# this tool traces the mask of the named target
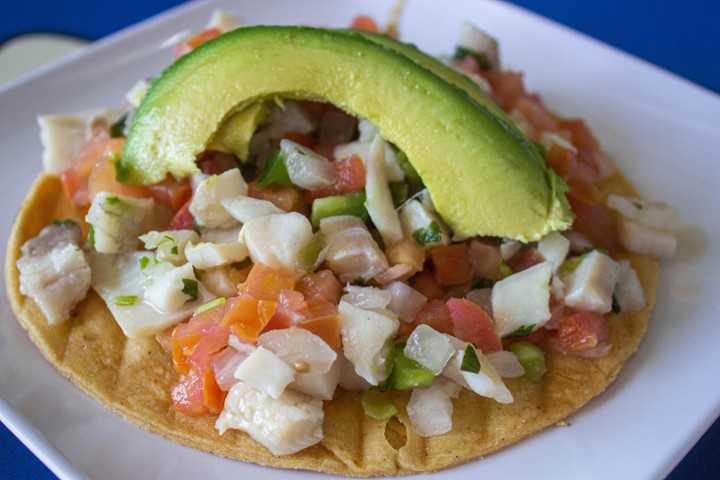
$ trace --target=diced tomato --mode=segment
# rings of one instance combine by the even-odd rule
[[[187,415],[198,416],[207,413],[205,406],[203,395],[203,375],[199,368],[190,370],[183,380],[173,385],[171,389],[171,396],[174,410]]]
[[[178,58],[191,51],[203,43],[211,39],[218,37],[222,32],[217,28],[210,28],[188,38],[176,44],[174,51],[174,57]]]
[[[599,149],[599,143],[585,122],[580,119],[563,119],[558,121],[558,129],[567,130],[570,134],[571,141],[574,146],[579,149],[586,149],[594,152]]]
[[[286,274],[280,271],[258,262],[253,265],[245,281],[240,287],[241,291],[250,296],[256,299],[261,300],[277,301],[280,293],[283,289],[293,290],[295,286],[295,282],[293,278]]]
[[[302,293],[303,297],[308,301],[318,299],[331,303],[337,304],[338,302],[342,286],[331,270],[323,269],[306,275],[299,280],[297,286],[297,290]]]
[[[457,243],[459,244],[445,245],[434,247],[430,250],[430,257],[433,263],[435,270],[435,276],[439,284],[445,286],[457,285],[471,281],[473,274],[473,270],[469,258],[467,244],[463,243]]]
[[[275,329],[280,329],[289,328],[305,318],[309,310],[308,305],[303,296],[299,291],[283,288],[278,295],[277,308],[269,323],[263,331],[267,331]]]
[[[297,131],[287,131],[283,136],[284,139],[287,139],[306,147],[310,149],[314,148],[316,144],[316,140],[314,136],[304,133]]]
[[[299,327],[307,330],[323,339],[331,348],[336,349],[341,348],[341,337],[340,333],[341,317],[336,314],[332,315],[326,315],[312,318],[300,321],[297,325]]]
[[[195,228],[195,224],[193,216],[189,209],[191,201],[191,197],[185,203],[175,214],[170,223],[168,227],[169,230],[192,230]]]
[[[502,72],[484,71],[483,75],[488,81],[492,88],[492,93],[493,97],[502,108],[508,113],[514,106],[516,101],[520,98],[526,95],[524,86],[522,73],[508,71]]]
[[[464,72],[477,75],[481,74],[482,70],[476,58],[471,55],[467,55],[459,61],[458,68]]]
[[[514,343],[522,341],[526,341],[537,346],[544,346],[550,340],[555,340],[556,331],[543,327],[542,327],[525,336],[503,339],[502,342],[505,347]]]
[[[572,189],[567,196],[575,218],[572,229],[585,235],[592,243],[595,247],[607,250],[612,253],[616,251],[619,247],[618,234],[614,222],[602,204],[598,203],[590,203],[575,194],[577,193]]]
[[[378,33],[380,32],[378,25],[372,17],[364,15],[360,15],[355,17],[350,26],[351,29],[368,31]]]
[[[475,276],[491,280],[499,280],[501,277],[501,271],[502,259],[499,246],[494,242],[479,240],[472,240],[469,245],[468,250],[468,258]]]
[[[301,198],[300,194],[296,189],[289,187],[268,186],[261,188],[256,187],[258,181],[248,182],[248,196],[254,198],[261,199],[269,201],[279,208],[287,212],[294,211],[299,211],[307,205],[301,205]]]
[[[224,407],[224,401],[227,393],[221,389],[218,385],[212,368],[206,368],[203,373],[202,389],[203,391],[203,404],[210,414],[220,414]]]
[[[196,344],[188,356],[187,360],[194,365],[199,365],[205,368],[209,366],[211,357],[216,353],[220,351],[227,346],[230,332],[227,328],[217,326],[201,333],[202,338]]]
[[[442,333],[453,334],[454,332],[454,325],[449,315],[447,307],[444,301],[437,299],[433,299],[423,306],[416,315],[414,322],[416,324],[425,324]]]
[[[169,208],[173,213],[177,213],[190,199],[192,194],[192,189],[187,179],[178,182],[171,178],[168,178],[160,183],[149,187],[153,198],[156,202]]]
[[[306,202],[310,203],[315,199],[330,196],[347,194],[361,190],[365,187],[366,173],[364,165],[361,158],[356,155],[351,155],[343,159],[337,160],[332,163],[336,173],[336,180],[334,184],[328,187],[312,191],[305,191]]]
[[[579,312],[562,318],[559,323],[558,328],[558,339],[563,350],[567,353],[574,353],[594,347],[607,338],[608,334],[607,324],[604,316],[600,314],[588,312]]]
[[[451,298],[446,303],[447,309],[451,320],[453,324],[453,334],[458,338],[464,341],[473,343],[477,347],[484,353],[492,352],[502,350],[502,344],[492,319],[481,307],[465,299]]]
[[[90,136],[84,145],[77,159],[74,164],[60,175],[64,193],[67,199],[79,207],[86,207],[90,205],[90,200],[88,188],[88,180],[98,158],[105,150],[107,143],[110,138],[109,130],[106,122],[97,121],[92,126]]]
[[[560,176],[566,180],[574,171],[577,165],[577,153],[571,149],[563,147],[553,142],[548,150],[546,154],[546,159],[549,166]]]
[[[229,306],[227,311],[220,324],[221,327],[230,328],[232,332],[242,340],[254,343],[259,335],[267,325],[275,312],[278,302],[265,300],[258,300],[246,294],[243,294],[228,301]]]
[[[544,258],[536,248],[526,248],[515,254],[508,262],[508,265],[513,272],[516,273],[527,269],[544,261]]]
[[[534,98],[526,95],[518,98],[515,103],[513,108],[521,113],[533,127],[537,136],[544,131],[552,131],[555,127],[555,122],[550,113],[546,110],[537,97]]]
[[[141,186],[130,186],[119,183],[116,179],[116,170],[115,163],[119,158],[125,138],[120,138],[112,138],[107,141],[105,149],[98,157],[88,179],[88,193],[90,203],[95,195],[101,192],[113,193],[138,198],[148,198],[152,196],[149,187]]]
[[[428,271],[422,271],[410,278],[409,282],[412,287],[417,290],[427,298],[430,299],[437,299],[444,298],[445,292],[443,288],[432,273]]]
[[[337,300],[333,302],[328,301],[318,298],[307,300],[308,310],[306,314],[306,318],[309,319],[315,318],[323,316],[334,315],[338,313],[338,305]]]

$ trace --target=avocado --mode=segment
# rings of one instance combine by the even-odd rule
[[[179,179],[198,171],[195,156],[204,150],[223,121],[261,99],[285,98],[329,102],[353,115],[369,120],[380,129],[384,137],[404,152],[428,188],[437,211],[458,236],[491,235],[527,241],[537,240],[550,231],[568,228],[573,218],[564,195],[565,185],[509,126],[458,88],[403,54],[357,34],[309,27],[259,26],[236,29],[204,44],[175,62],[156,79],[136,112],[117,171],[119,181],[132,184],[152,184],[163,180],[168,172]]]
[[[220,125],[213,138],[206,148],[212,150],[228,153],[232,153],[244,162],[248,159],[249,153],[249,147],[251,138],[258,126],[263,120],[269,110],[270,102],[259,102],[251,105],[241,111],[234,113]]]

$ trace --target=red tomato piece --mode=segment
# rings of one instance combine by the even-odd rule
[[[444,298],[445,292],[443,288],[432,273],[428,271],[422,271],[410,278],[409,285],[424,295],[427,299],[439,299]]]
[[[171,178],[168,178],[160,183],[149,187],[153,198],[156,202],[169,208],[173,213],[177,213],[190,199],[192,195],[192,189],[187,179],[178,182]]]
[[[310,273],[301,278],[297,285],[297,289],[307,301],[318,299],[331,303],[337,304],[342,288],[342,286],[335,276],[332,271],[325,269]]]
[[[454,334],[454,325],[449,315],[447,307],[444,301],[438,299],[434,299],[428,301],[419,311],[416,315],[414,322],[416,324],[425,324],[442,333]]]
[[[218,386],[213,369],[211,368],[206,368],[203,373],[202,385],[203,399],[203,404],[209,413],[214,414],[220,414],[223,410],[226,393]]]
[[[253,181],[248,183],[248,197],[267,200],[279,208],[287,212],[300,210],[305,206],[301,204],[301,198],[300,194],[296,189],[289,187],[268,186],[261,188],[256,188],[257,182]]]
[[[97,160],[100,155],[105,151],[110,135],[106,122],[97,122],[92,126],[89,139],[85,143],[75,163],[60,175],[64,193],[67,199],[79,207],[86,207],[90,205],[90,199],[88,187],[88,181]]]
[[[174,51],[174,57],[177,58],[193,50],[203,43],[211,39],[218,37],[222,32],[217,28],[210,28],[176,44]]]
[[[304,133],[297,131],[287,131],[283,136],[284,139],[287,139],[306,147],[310,149],[314,148],[316,144],[316,140],[314,136]]]
[[[341,348],[341,336],[340,332],[341,318],[337,313],[332,315],[326,315],[300,321],[297,325],[299,327],[307,330],[323,339],[331,348],[336,349]]]
[[[275,329],[280,329],[289,328],[305,318],[309,310],[308,305],[303,296],[299,291],[283,288],[278,295],[278,300],[277,308],[269,323],[263,331],[267,331]]]
[[[170,223],[168,227],[169,230],[193,230],[195,227],[194,219],[189,209],[191,198],[186,201],[186,202],[175,214]]]
[[[471,281],[473,274],[473,270],[469,259],[467,243],[457,243],[459,244],[445,245],[434,247],[430,250],[430,257],[433,263],[435,270],[435,277],[440,285],[446,286],[457,285]]]
[[[552,131],[555,127],[555,122],[551,115],[544,107],[537,98],[533,98],[529,96],[522,96],[516,100],[513,108],[519,111],[531,125],[535,131],[535,135],[533,136],[536,140],[539,134],[544,131]]]
[[[277,302],[265,300],[258,300],[246,294],[240,296],[228,301],[229,306],[227,311],[220,324],[221,327],[230,328],[232,332],[242,340],[254,343],[259,335],[267,325],[275,312],[277,307]]]
[[[198,369],[191,369],[183,380],[173,385],[171,389],[171,397],[174,410],[181,413],[192,416],[198,416],[207,413],[204,402],[203,393],[203,373]]]
[[[563,350],[567,353],[573,353],[592,348],[607,338],[608,334],[607,324],[604,315],[590,312],[579,312],[563,317],[558,324],[558,339]]]
[[[350,26],[351,29],[362,30],[378,33],[380,32],[378,25],[372,17],[364,15],[360,15],[355,17]]]
[[[491,280],[499,280],[501,277],[501,271],[502,259],[499,246],[493,242],[477,240],[472,240],[469,245],[468,250],[468,258],[473,270],[474,275]]]
[[[112,138],[107,141],[104,151],[98,156],[94,166],[88,178],[88,195],[90,203],[95,195],[101,192],[106,192],[118,194],[136,198],[148,198],[152,196],[151,191],[147,186],[130,186],[119,183],[116,179],[116,170],[115,163],[121,153],[125,138]]]
[[[518,99],[526,95],[522,73],[508,71],[502,72],[496,72],[489,71],[483,72],[483,76],[488,80],[492,88],[492,94],[497,103],[507,112],[511,110]]]
[[[599,147],[599,142],[594,136],[585,122],[580,119],[564,119],[558,121],[558,129],[567,130],[570,134],[571,141],[574,146],[579,149],[587,149],[591,151],[598,151]]]
[[[508,265],[513,272],[516,273],[527,269],[544,261],[544,258],[536,248],[526,248],[516,254],[508,261]]]
[[[295,286],[295,282],[293,278],[280,271],[260,263],[254,263],[245,281],[240,287],[244,293],[258,300],[266,300],[277,301],[278,297],[283,289],[293,290]]]
[[[451,320],[453,324],[453,334],[458,338],[464,341],[473,343],[477,347],[484,353],[502,350],[502,344],[492,319],[481,307],[465,299],[451,298],[445,303]]]
[[[577,153],[571,149],[562,147],[556,143],[552,143],[546,154],[546,159],[550,167],[560,176],[566,180],[574,171],[577,165]]]
[[[351,155],[343,159],[337,160],[332,163],[336,173],[336,182],[332,185],[328,187],[312,191],[305,191],[306,202],[310,203],[315,199],[330,196],[347,194],[361,190],[365,187],[366,175],[366,171],[361,158],[357,155]]]

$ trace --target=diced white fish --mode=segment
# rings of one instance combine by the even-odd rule
[[[151,284],[156,277],[161,277],[167,269],[174,267],[165,261],[155,265],[151,255],[147,252],[134,252],[114,255],[102,254],[91,250],[87,254],[88,262],[93,273],[91,286],[102,298],[126,336],[130,338],[140,338],[152,336],[163,331],[169,327],[189,318],[197,307],[215,298],[212,294],[206,291],[202,284],[198,284],[198,300],[185,302],[183,307],[173,312],[163,312],[144,299],[146,285]],[[143,272],[140,263],[143,257],[147,258],[147,266]],[[129,300],[124,302],[117,302],[119,296]],[[147,271],[158,269],[156,274]]]
[[[189,209],[198,225],[204,227],[229,229],[239,225],[236,219],[232,217],[222,205],[222,200],[234,198],[241,195],[247,195],[247,185],[238,168],[234,168],[217,175],[211,175],[200,182],[194,192]]]
[[[230,266],[223,266],[199,271],[198,274],[202,283],[210,292],[218,297],[231,297],[238,295],[238,278],[233,275],[233,268]]]
[[[337,178],[336,170],[328,159],[297,143],[283,138],[280,143],[283,159],[290,181],[295,185],[307,190],[317,190],[334,184]]]
[[[641,254],[656,257],[664,257],[671,256],[677,248],[677,240],[675,234],[678,223],[678,213],[666,204],[661,202],[649,202],[634,198],[611,194],[606,201],[608,207],[617,211],[620,215],[618,219],[618,230],[620,243],[630,251]]]
[[[629,261],[625,260],[618,261],[619,269],[617,284],[614,291],[616,296],[617,301],[623,313],[630,313],[635,312],[645,307],[646,301],[643,287],[638,277],[637,273],[632,267]]]
[[[155,250],[155,254],[158,261],[166,261],[178,266],[187,262],[185,254],[185,248],[188,243],[196,243],[200,240],[198,234],[192,230],[170,230],[166,231],[151,231],[138,237],[144,243],[146,250]]]
[[[370,287],[356,286],[349,284],[345,286],[346,294],[341,297],[342,300],[360,308],[369,309],[385,309],[389,304],[392,298],[390,292],[374,287]]]
[[[445,245],[450,243],[450,238],[447,228],[437,214],[425,204],[417,199],[411,199],[404,204],[399,210],[399,217],[401,222],[403,234],[407,238],[414,238],[416,232],[427,232],[433,234],[429,236],[425,234],[425,239],[422,244],[426,247],[438,245]]]
[[[61,323],[68,319],[73,308],[84,298],[90,286],[91,272],[84,255],[78,246],[80,238],[80,229],[76,223],[70,224],[51,225],[43,229],[38,236],[25,243],[21,248],[22,255],[17,262],[21,293],[32,298],[39,307],[51,325]]]
[[[280,398],[288,384],[293,380],[295,370],[278,356],[269,349],[259,346],[243,361],[234,373],[235,378],[256,389],[268,394],[274,399]]]
[[[451,430],[452,426],[452,418],[453,406],[449,395],[443,385],[433,383],[428,388],[418,388],[413,390],[409,401],[407,405],[407,412],[415,431],[422,437],[426,437],[438,435],[445,433]]]
[[[238,429],[247,433],[255,440],[267,448],[275,455],[287,455],[295,453],[317,443],[323,438],[322,427],[324,416],[322,401],[288,389],[276,399],[239,381],[229,391],[225,401],[225,406],[215,424],[221,435],[229,429]]]
[[[218,243],[200,242],[196,244],[190,243],[186,244],[184,251],[184,255],[193,266],[198,269],[207,269],[224,266],[243,261],[250,255],[247,246],[243,243],[239,241],[234,242]]]
[[[551,315],[549,308],[550,290],[550,281],[552,273],[552,267],[550,262],[545,261],[527,269],[509,276],[499,281],[493,286],[491,295],[492,309],[498,332],[501,337],[511,334],[523,327],[537,329],[550,319]]]
[[[327,248],[325,260],[331,270],[339,275],[340,280],[344,282],[354,281],[359,278],[369,279],[389,268],[389,264],[385,255],[371,235],[364,223],[359,218],[351,216],[335,216],[325,218],[320,221],[320,230],[325,237]]]
[[[40,137],[43,148],[43,167],[45,172],[53,174],[59,174],[71,167],[78,158],[95,122],[102,121],[112,125],[123,114],[122,110],[104,108],[85,111],[69,115],[47,115],[38,117],[38,124],[40,128]]]
[[[137,248],[138,238],[147,209],[151,205],[151,201],[146,199],[139,199],[117,194],[113,194],[106,192],[100,192],[94,198],[85,219],[92,227],[94,249],[100,253],[125,253],[133,251]]]
[[[557,271],[558,267],[563,263],[570,249],[570,241],[559,232],[553,231],[548,234],[538,242],[538,250],[544,259],[548,261],[552,264],[552,270],[554,274]]]
[[[395,318],[374,311],[362,309],[344,301],[340,301],[338,311],[342,317],[341,332],[345,357],[355,366],[355,371],[368,382],[373,385],[377,385],[389,376],[388,356],[390,352],[389,341],[396,334],[400,322]]]
[[[578,310],[602,313],[609,313],[612,308],[612,297],[619,273],[619,265],[607,255],[596,250],[594,250],[581,257],[579,262],[571,272],[560,275],[565,287],[564,298],[565,305]]]
[[[255,218],[244,224],[240,234],[240,239],[247,246],[250,257],[254,263],[260,263],[285,272],[297,279],[306,273],[302,267],[301,256],[303,250],[313,237],[312,227],[309,220],[304,216],[296,212],[273,214]]]
[[[293,382],[290,383],[287,388],[323,400],[331,400],[338,385],[343,368],[346,361],[342,355],[340,354],[326,373],[312,372],[304,373],[296,371]]]
[[[266,332],[259,336],[258,345],[270,350],[285,362],[301,373],[327,373],[335,362],[337,354],[322,338],[303,328],[292,327],[285,329],[277,329]]]
[[[241,223],[245,223],[254,218],[272,214],[278,214],[287,213],[269,201],[241,195],[236,197],[221,200],[221,203],[228,213]]]
[[[185,263],[184,265],[171,267],[146,287],[144,294],[144,300],[151,304],[160,311],[170,313],[183,309],[186,303],[196,301],[199,296],[199,283],[195,276],[193,266],[189,263]]]

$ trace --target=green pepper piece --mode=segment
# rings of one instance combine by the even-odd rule
[[[344,215],[351,215],[359,217],[366,222],[369,220],[369,215],[364,205],[366,198],[364,190],[344,195],[332,196],[317,199],[312,203],[311,218],[311,222],[314,228],[318,227],[321,219],[333,216]]]
[[[268,160],[256,186],[256,188],[261,188],[272,185],[283,187],[292,187],[293,185],[291,181],[284,162],[285,158],[285,155],[282,150],[276,150]]]
[[[508,350],[515,354],[525,371],[523,378],[532,383],[539,383],[542,377],[547,370],[545,365],[544,352],[538,347],[527,341],[523,341],[514,343],[508,347]]]
[[[387,420],[397,414],[397,409],[393,403],[385,396],[377,392],[365,392],[361,398],[363,408],[366,415],[377,420]]]
[[[403,352],[404,346],[402,343],[396,345],[393,357],[393,365],[391,374],[387,382],[389,390],[407,390],[429,386],[435,378],[433,372],[423,367],[413,360],[405,356]]]

